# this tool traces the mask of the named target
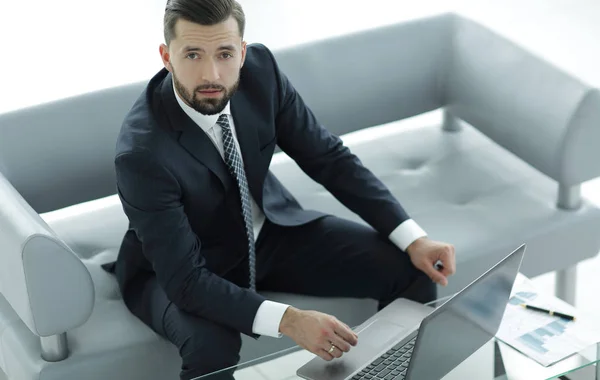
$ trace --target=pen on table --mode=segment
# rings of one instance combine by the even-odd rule
[[[524,307],[524,308],[540,312],[546,313],[553,316],[557,316],[564,319],[575,321],[575,317],[570,315],[546,309],[534,306],[525,304],[520,304],[520,306]]]

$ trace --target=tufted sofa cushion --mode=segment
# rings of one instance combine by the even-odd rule
[[[431,238],[455,244],[457,255],[457,274],[451,279],[447,288],[439,288],[439,295],[445,295],[458,291],[523,242],[528,244],[522,270],[526,275],[533,276],[570,266],[595,254],[599,238],[597,232],[600,228],[600,210],[586,201],[578,211],[566,211],[556,207],[557,183],[544,175],[496,144],[469,125],[462,123],[460,132],[448,132],[441,129],[442,112],[435,111],[412,118],[366,129],[343,136],[343,140],[368,168],[385,183],[413,218],[427,231]],[[293,194],[304,208],[316,209],[364,223],[358,216],[346,208],[322,187],[305,175],[290,158],[282,154],[273,159],[272,171]],[[548,259],[545,252],[558,250],[566,254]],[[578,248],[576,252],[570,248],[576,240]]]

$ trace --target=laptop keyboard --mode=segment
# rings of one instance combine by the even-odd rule
[[[403,380],[405,377],[416,339],[416,336],[407,342],[401,342],[392,348],[375,360],[356,375],[351,378],[353,380]]]

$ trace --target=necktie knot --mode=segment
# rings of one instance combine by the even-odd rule
[[[228,116],[225,114],[221,114],[218,119],[217,122],[218,125],[222,128],[229,129],[229,123]]]

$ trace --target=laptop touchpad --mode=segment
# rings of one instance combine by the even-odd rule
[[[378,319],[358,333],[358,345],[366,345],[374,347],[383,348],[382,346],[390,340],[396,338],[398,334],[407,329],[405,327],[382,319]]]

